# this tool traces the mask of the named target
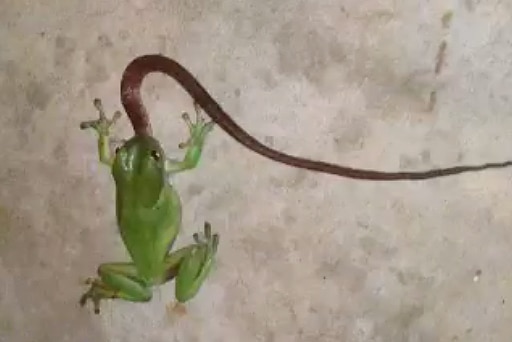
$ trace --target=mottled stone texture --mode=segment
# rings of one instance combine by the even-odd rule
[[[211,133],[200,167],[173,180],[184,199],[184,228],[178,245],[186,244],[207,219],[221,236],[217,267],[196,298],[183,311],[174,308],[173,283],[156,289],[152,303],[104,302],[102,316],[94,316],[90,306],[80,309],[77,301],[85,288],[80,281],[93,275],[99,262],[128,260],[115,226],[113,183],[107,170],[98,163],[94,133],[79,130],[79,122],[97,116],[91,100],[99,96],[110,113],[121,108],[118,91],[122,70],[137,54],[160,53],[173,57],[189,68],[241,125],[263,142],[289,153],[361,167],[388,170],[416,170],[466,163],[500,161],[511,158],[511,106],[512,6],[510,1],[466,1],[236,0],[25,1],[3,0],[0,5],[0,258],[0,341],[25,342],[126,342],[209,341],[345,342],[510,341],[512,334],[512,170],[493,171],[414,183],[366,183],[306,172],[273,163],[241,147],[218,128]],[[194,110],[189,96],[170,79],[152,74],[142,88],[156,134],[171,156],[182,154],[176,145],[185,139],[186,129],[178,114]],[[132,134],[125,116],[114,130],[119,139]]]

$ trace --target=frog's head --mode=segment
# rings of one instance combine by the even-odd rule
[[[133,195],[133,198],[144,206],[152,206],[159,198],[162,190],[165,184],[165,153],[160,144],[154,137],[147,135],[135,135],[116,150],[116,153],[112,169],[112,173],[115,180],[118,191]]]

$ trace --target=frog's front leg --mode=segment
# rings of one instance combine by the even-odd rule
[[[200,238],[196,232],[193,236],[195,243],[180,249],[167,255],[164,260],[162,273],[151,282],[145,281],[138,276],[134,263],[108,263],[100,265],[98,269],[99,278],[89,279],[85,282],[91,287],[80,299],[80,305],[84,306],[89,299],[93,302],[95,314],[100,314],[100,300],[105,299],[122,299],[134,302],[146,302],[152,299],[152,285],[160,285],[176,278],[175,297],[179,302],[184,303],[195,296],[211,270],[219,241],[219,235],[211,233],[211,227],[209,223],[205,223],[204,230],[204,238]]]
[[[205,140],[208,134],[212,129],[214,125],[214,121],[205,121],[201,114],[201,110],[198,104],[194,102],[194,107],[196,115],[196,121],[192,122],[188,113],[183,113],[182,118],[185,122],[188,128],[190,136],[185,142],[178,144],[181,149],[187,148],[184,159],[180,161],[169,159],[166,162],[165,168],[168,175],[195,168],[199,162],[205,142]]]
[[[113,161],[112,154],[110,150],[110,129],[121,116],[122,115],[120,111],[116,111],[111,119],[107,119],[102,103],[100,99],[94,99],[94,105],[99,113],[99,119],[81,122],[80,127],[82,129],[87,129],[92,128],[97,132],[98,138],[98,152],[100,161],[104,164],[111,166]]]

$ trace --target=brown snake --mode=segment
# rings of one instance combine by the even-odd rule
[[[177,62],[165,56],[154,54],[139,56],[131,61],[123,73],[121,84],[121,99],[125,110],[132,124],[135,134],[152,134],[149,116],[141,100],[141,85],[144,78],[150,73],[159,72],[168,75],[178,82],[213,121],[238,142],[253,151],[272,160],[295,167],[354,179],[378,181],[422,180],[490,169],[503,168],[512,166],[512,161],[474,165],[458,166],[414,172],[389,172],[354,168],[293,156],[268,147],[257,140],[237,124],[221,107],[191,73]]]

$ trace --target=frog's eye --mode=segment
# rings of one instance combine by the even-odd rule
[[[156,150],[152,150],[151,152],[151,156],[155,161],[159,161],[161,157],[160,153]]]
[[[115,154],[119,154],[118,153],[120,149],[119,145],[118,147],[115,148]]]

